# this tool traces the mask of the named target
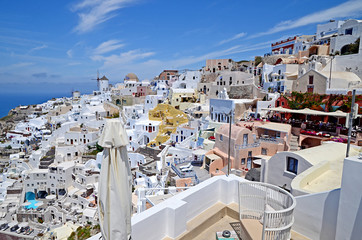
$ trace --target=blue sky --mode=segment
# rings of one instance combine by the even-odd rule
[[[317,23],[324,23],[331,19],[362,18],[362,1],[339,1],[335,0],[323,1],[308,0],[266,1],[217,0],[180,1],[160,0],[79,0],[75,1],[23,0],[2,0],[0,4],[2,12],[0,16],[0,92],[13,91],[54,91],[62,89],[95,88],[96,84],[91,79],[96,77],[97,70],[109,77],[112,83],[120,82],[128,72],[134,72],[142,79],[150,79],[165,69],[198,69],[204,66],[206,58],[231,58],[235,60],[250,60],[256,55],[262,55],[270,51],[270,43],[280,39],[298,34],[315,34]]]

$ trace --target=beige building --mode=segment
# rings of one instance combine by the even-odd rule
[[[232,88],[243,86],[248,86],[253,85],[254,79],[253,75],[249,73],[237,71],[222,71],[217,75],[213,74],[209,74],[205,75],[201,82],[198,84],[197,89],[205,94],[207,99],[213,98],[217,98],[220,92],[226,88],[227,92],[230,92]]]
[[[236,65],[234,61],[231,59],[207,59],[206,61],[206,65],[204,69],[205,72],[210,72],[214,73],[220,71],[226,70],[230,70]]]
[[[194,103],[196,103],[198,98],[197,93],[195,89],[177,89],[171,88],[169,95],[169,97],[170,105],[180,110],[185,110],[189,108],[194,106]]]
[[[293,91],[302,92],[308,92],[322,94],[326,94],[330,90],[337,90],[350,89],[357,86],[361,83],[361,79],[355,74],[351,72],[336,72],[332,71],[332,73],[324,71],[318,71],[311,69],[299,78],[293,82]],[[331,75],[331,82],[328,81]]]

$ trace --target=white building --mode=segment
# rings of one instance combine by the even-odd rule
[[[80,127],[73,127],[71,128],[64,134],[65,144],[76,145],[81,145],[85,146],[87,145],[91,145],[95,143],[99,137],[99,129],[92,128],[84,126],[82,128]]]
[[[144,108],[146,112],[153,109],[154,108],[159,104],[163,103],[164,99],[164,96],[162,95],[147,95],[145,99],[145,101]]]
[[[171,141],[175,142],[176,143],[180,143],[184,141],[187,138],[191,136],[195,136],[197,132],[197,129],[189,126],[188,125],[184,125],[182,126],[178,126],[176,132],[171,134]]]
[[[261,177],[261,181],[276,185],[291,190],[291,184],[294,178],[308,169],[324,161],[343,161],[346,151],[347,144],[331,142],[327,142],[319,146],[293,152],[285,151],[287,152],[280,152],[276,154],[268,160],[262,160]],[[358,155],[358,149],[352,146],[350,152],[350,156]]]
[[[362,20],[356,20],[352,19],[346,21],[342,24],[340,26],[338,30],[338,35],[334,37],[331,38],[330,47],[330,53],[336,53],[337,51],[341,54],[343,54],[343,47],[348,44],[353,43],[359,38],[361,38],[362,34]],[[360,45],[360,50],[361,48],[361,43]]]
[[[270,67],[270,65],[265,68],[266,72],[263,72],[263,78],[262,76],[264,90],[268,91],[284,93],[287,92],[292,92],[293,80],[297,78],[298,76],[298,71],[299,65],[297,64],[277,64],[277,65]]]
[[[186,70],[186,71],[181,73],[178,78],[178,80],[173,83],[172,86],[173,88],[190,89],[195,89],[197,88],[197,84],[200,82],[201,78],[201,71],[197,70],[196,71]]]

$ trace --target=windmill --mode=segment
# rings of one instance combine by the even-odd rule
[[[97,78],[95,79],[90,79],[93,80],[97,80],[97,87],[99,90],[99,80],[100,82],[99,74],[99,70],[97,70]]]

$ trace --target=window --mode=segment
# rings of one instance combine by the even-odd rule
[[[224,135],[220,134],[220,141],[223,141],[223,136]]]
[[[352,35],[353,29],[354,28],[350,28],[345,30],[345,35]]]
[[[263,155],[267,155],[267,149],[266,148],[262,148],[261,151],[262,156]]]
[[[312,75],[310,76],[309,77],[309,84],[313,84],[314,76]]]
[[[245,158],[242,158],[241,160],[241,164],[244,165],[245,165]]]
[[[297,174],[298,166],[298,160],[294,158],[290,157],[287,157],[287,171],[292,172],[292,173]]]

